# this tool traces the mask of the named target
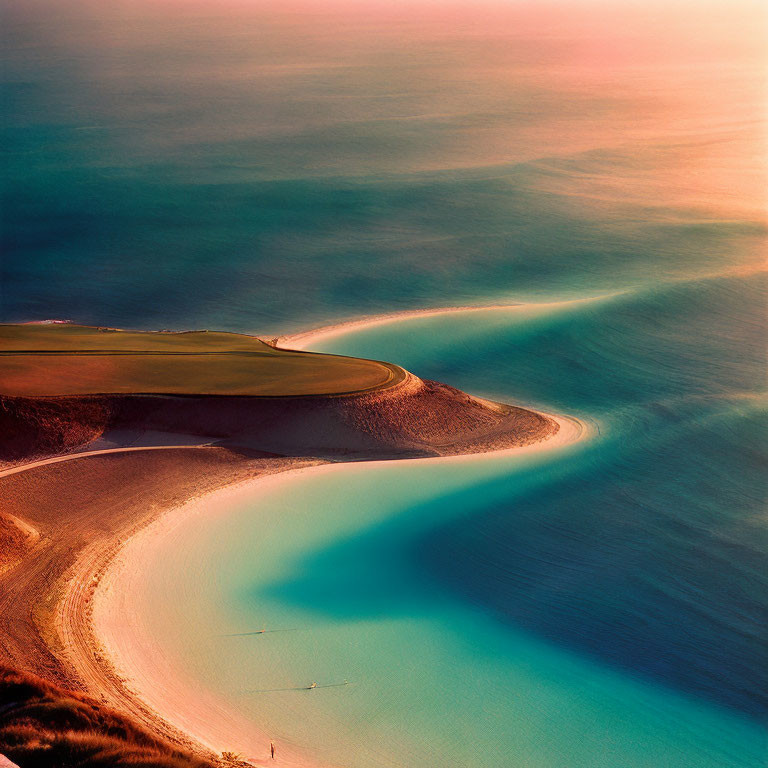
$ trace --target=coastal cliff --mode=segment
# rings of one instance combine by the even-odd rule
[[[16,462],[80,449],[96,440],[120,431],[122,439],[148,431],[199,435],[267,451],[299,456],[348,457],[436,456],[497,449],[541,440],[557,431],[557,423],[538,412],[480,400],[451,387],[408,374],[390,388],[350,395],[269,397],[114,394],[33,398],[0,396],[0,462]]]

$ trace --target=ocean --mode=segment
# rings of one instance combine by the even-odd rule
[[[763,766],[766,760],[768,573],[766,502],[765,195],[765,14],[758,4],[450,4],[269,5],[253,2],[21,3],[3,2],[5,147],[0,319],[6,322],[55,317],[130,328],[211,328],[274,335],[374,313],[447,306],[519,306],[400,320],[334,337],[312,348],[387,360],[480,396],[579,417],[591,426],[589,440],[549,453],[455,461],[348,465],[284,479],[212,518],[200,517],[160,545],[134,601],[174,665],[262,732],[326,765],[513,767]],[[235,637],[264,627],[288,631]]]
[[[669,328],[655,296],[623,296],[544,309],[496,310],[399,321],[329,340],[320,348],[398,360],[423,376],[440,375],[478,394],[508,400],[518,398],[584,419],[591,428],[589,439],[553,452],[443,462],[430,460],[335,466],[331,472],[288,476],[264,493],[256,486],[224,515],[203,516],[154,543],[146,574],[131,601],[178,668],[274,738],[329,766],[760,766],[764,761],[766,564],[763,459],[766,400],[739,378],[731,380],[720,364],[708,372],[716,349],[745,328],[741,310],[707,342],[683,329],[657,351]],[[702,313],[724,289],[743,301],[744,293],[718,281],[702,287]],[[627,364],[629,327],[635,340],[642,317],[649,325]],[[258,757],[258,743],[243,736],[242,753]],[[314,680],[327,689],[300,690]]]

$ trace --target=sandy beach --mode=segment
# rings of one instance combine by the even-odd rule
[[[150,707],[134,707],[133,713],[141,713],[147,725],[152,725],[152,713],[214,752],[234,751],[255,764],[267,763],[266,750],[270,741],[269,734],[254,732],[253,724],[236,713],[226,704],[188,680],[162,647],[158,646],[149,629],[133,611],[129,595],[143,575],[147,563],[158,549],[172,545],[174,533],[179,527],[192,523],[196,517],[225,515],[233,506],[272,491],[300,476],[344,473],[346,465],[336,463],[294,468],[278,475],[264,476],[218,490],[171,510],[128,540],[100,576],[89,630],[93,637],[85,648],[98,647],[100,669],[111,667],[109,681],[120,680],[124,694]],[[494,456],[522,455],[559,449],[589,436],[589,428],[580,420],[553,416],[561,428],[556,434],[540,443],[493,452]],[[279,756],[271,764],[295,768],[316,768],[319,764],[289,745],[281,744]],[[453,463],[484,460],[485,454],[469,454],[426,459],[407,459],[403,461]],[[388,462],[366,462],[366,467],[374,467]],[[323,762],[323,768],[332,768]]]
[[[2,639],[0,653],[2,663],[72,689],[90,691],[99,699],[131,714],[134,702],[112,691],[109,674],[100,668],[94,652],[88,621],[91,597],[99,574],[124,541],[151,521],[189,499],[261,474],[296,466],[295,460],[233,451],[219,446],[109,452],[92,456],[78,456],[16,472],[3,478],[3,513],[21,521],[36,532],[34,546],[27,546],[2,575]],[[179,742],[179,735],[168,733],[172,741]],[[165,733],[159,722],[154,732]]]

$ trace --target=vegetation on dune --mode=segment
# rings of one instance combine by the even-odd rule
[[[22,527],[16,519],[7,517],[0,510],[0,575],[20,561],[34,541],[34,537],[30,536],[30,532]]]
[[[189,332],[140,332],[62,324],[34,325],[0,325],[0,394],[19,397],[44,397],[69,395],[142,393],[147,394],[275,396],[328,395],[376,389],[397,381],[402,372],[396,366],[369,360],[279,349],[255,337],[231,333],[201,331]]]
[[[214,763],[201,760],[151,736],[124,716],[81,694],[67,691],[52,685],[35,676],[0,666],[0,751],[24,768],[107,768],[111,766],[129,766],[133,768],[212,768]]]
[[[64,452],[80,445],[86,444],[100,437],[110,420],[111,412],[107,404],[96,401],[92,398],[58,398],[52,399],[8,398],[0,396],[0,460],[13,461],[39,453],[46,454]]]

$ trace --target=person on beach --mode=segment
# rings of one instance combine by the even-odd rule
[[[273,741],[271,741],[270,744],[271,759],[275,759],[275,746]]]

